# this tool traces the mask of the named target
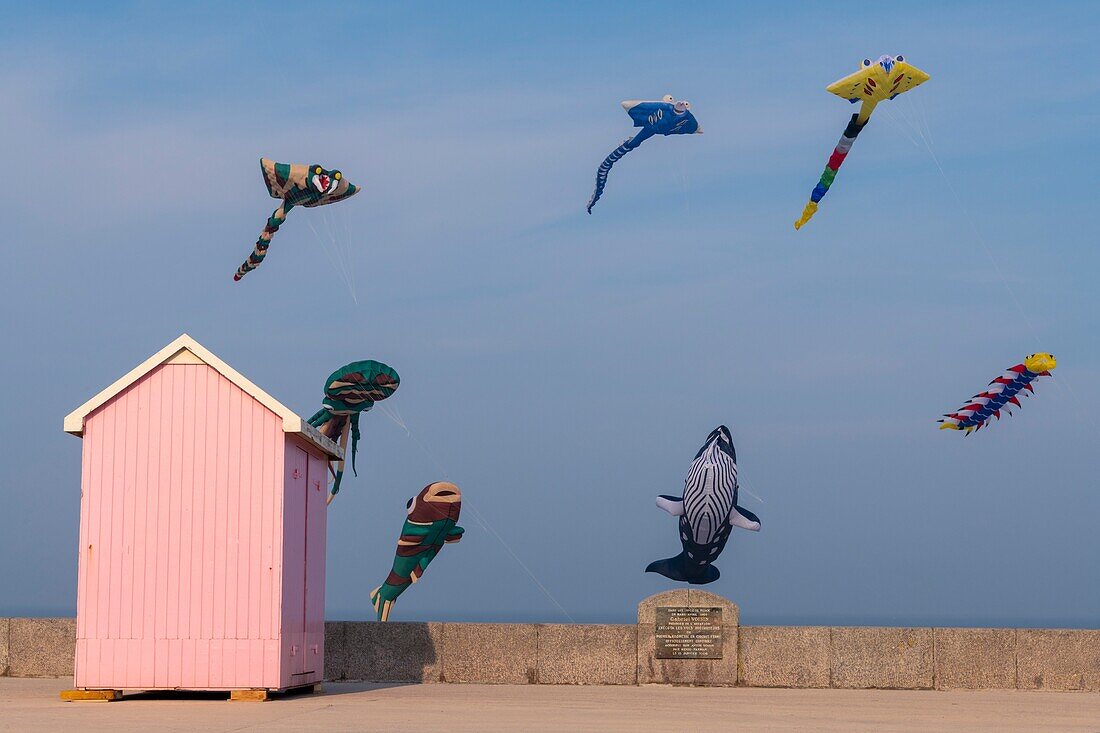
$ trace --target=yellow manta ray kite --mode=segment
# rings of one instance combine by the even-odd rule
[[[883,55],[875,63],[868,59],[863,59],[860,70],[828,86],[826,90],[853,103],[861,102],[860,112],[853,115],[839,142],[834,150],[818,183],[813,190],[800,218],[794,225],[797,230],[812,218],[818,208],[818,203],[829,189],[839,169],[855,140],[869,119],[876,105],[885,100],[890,100],[930,79],[927,73],[905,62],[904,57]]]

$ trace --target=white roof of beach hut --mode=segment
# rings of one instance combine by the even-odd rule
[[[321,449],[334,459],[344,459],[344,452],[335,442],[324,436],[305,420],[268,394],[185,333],[180,336],[83,404],[64,418],[64,431],[77,436],[83,436],[85,417],[106,403],[161,364],[206,364],[282,419],[284,433],[298,434]]]

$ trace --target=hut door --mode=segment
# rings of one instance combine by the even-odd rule
[[[284,609],[285,618],[284,641],[290,651],[290,675],[299,675],[306,671],[307,656],[305,652],[306,643],[306,577],[308,545],[308,520],[309,500],[307,474],[308,470],[308,454],[302,449],[295,447],[288,459],[289,489],[286,494],[287,509],[285,518],[288,523],[286,534],[288,541],[285,549],[286,581],[290,587],[290,592],[283,595],[290,607]]]
[[[305,665],[304,672],[315,674],[318,680],[323,670],[324,627],[325,607],[325,574],[326,500],[328,492],[328,462],[320,457],[310,456],[308,469],[307,502],[305,584]]]

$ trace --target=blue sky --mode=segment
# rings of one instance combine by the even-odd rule
[[[885,5],[639,3],[278,5],[6,4],[0,8],[3,247],[0,447],[6,468],[0,487],[0,615],[74,612],[80,442],[60,430],[63,415],[185,330],[301,415],[313,414],[327,373],[353,359],[378,358],[399,370],[403,386],[387,405],[365,417],[359,469],[329,513],[328,616],[367,618],[368,592],[387,574],[406,499],[431,480],[449,478],[464,488],[466,539],[447,550],[396,607],[393,619],[631,621],[638,600],[672,585],[643,567],[679,551],[674,522],[652,505],[656,493],[677,493],[695,450],[717,423],[729,424],[762,533],[734,533],[711,589],[740,603],[745,623],[1098,626],[1100,611],[1097,379],[1099,372],[1096,206],[1100,80],[1087,71],[1100,30],[1100,7],[1090,3],[933,3],[903,21]],[[881,53],[903,53],[933,79],[876,112],[814,220],[799,233],[791,228],[852,110],[823,87]],[[341,206],[292,212],[261,269],[236,285],[230,280],[273,207],[256,168],[259,157],[334,166],[366,190]],[[935,420],[1027,353],[1053,351],[1061,364],[1016,417],[968,438],[935,430]],[[688,98],[706,134],[652,140],[618,164],[592,217],[583,213],[598,162],[631,132],[620,99]]]

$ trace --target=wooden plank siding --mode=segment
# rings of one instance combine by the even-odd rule
[[[284,687],[280,659],[284,520],[282,487],[285,445],[282,418],[214,369],[204,363],[170,363],[157,366],[88,415],[84,422],[77,614],[76,687],[223,689],[236,686]]]

